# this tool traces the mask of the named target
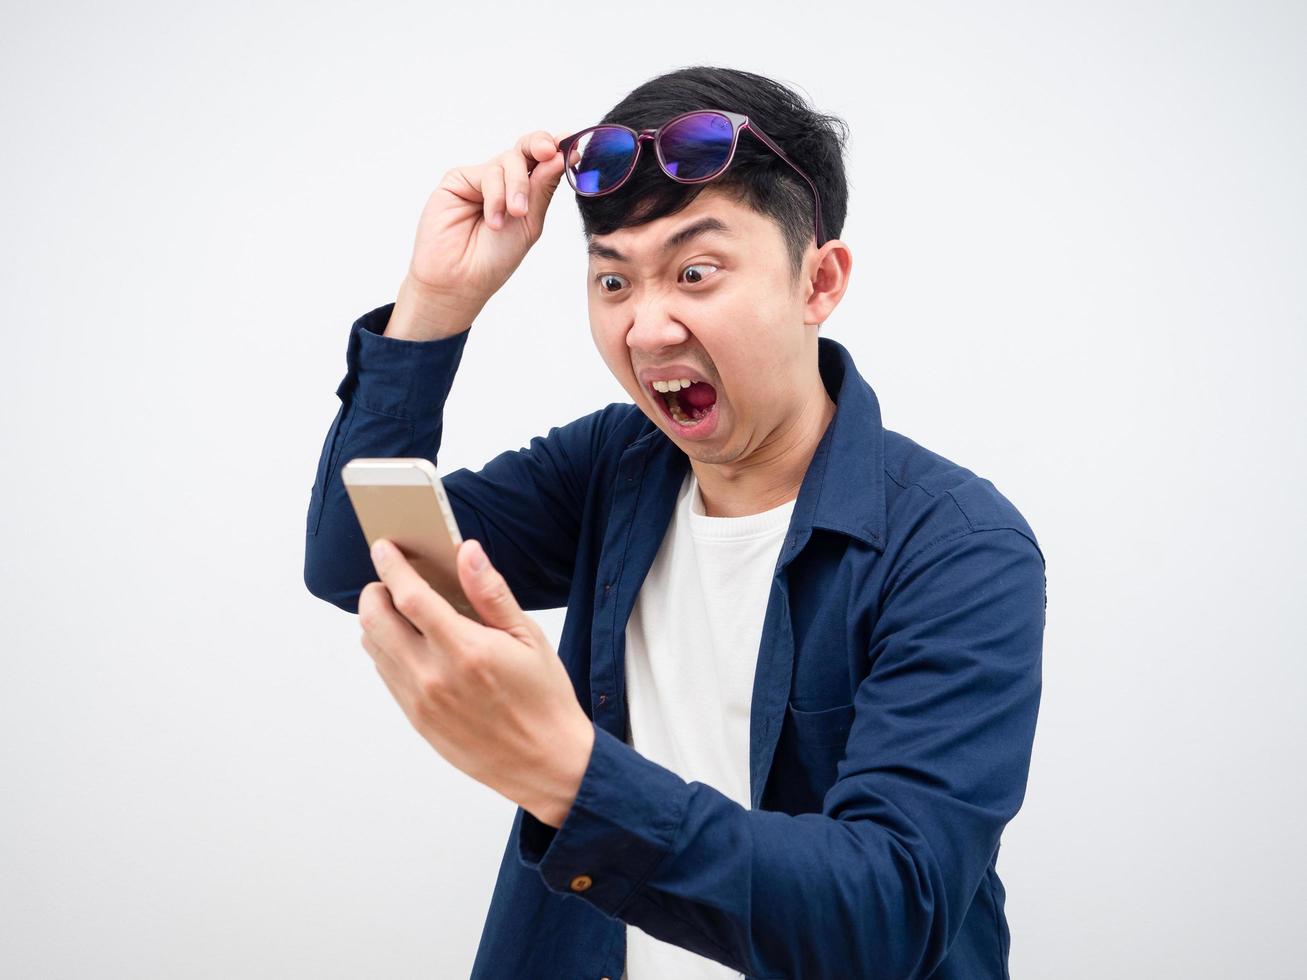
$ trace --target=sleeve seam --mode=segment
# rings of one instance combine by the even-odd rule
[[[358,396],[356,387],[350,401],[350,405],[378,416],[408,423],[413,423],[430,418],[443,418],[443,406],[439,412],[412,414],[399,414],[382,410],[374,407]]]
[[[1031,544],[1043,565],[1043,554],[1031,538],[1018,528],[1003,525],[983,527],[969,527],[958,533],[954,530],[935,538],[923,545],[912,554],[895,577],[894,582],[886,590],[887,594],[894,591],[900,581],[926,552],[940,545],[989,531],[1009,531],[1016,534]]]

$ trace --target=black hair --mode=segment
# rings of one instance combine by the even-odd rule
[[[840,235],[846,214],[848,190],[843,158],[849,127],[840,117],[819,114],[800,95],[775,80],[741,70],[706,66],[680,68],[643,82],[602,117],[601,123],[618,123],[638,130],[657,127],[679,113],[705,107],[745,113],[812,179],[820,194],[824,235],[830,240]],[[599,197],[577,197],[585,237],[609,234],[621,228],[643,224],[683,210],[707,187],[725,191],[756,212],[772,218],[781,229],[789,256],[792,280],[797,281],[805,251],[815,240],[813,191],[795,171],[752,134],[741,131],[732,165],[718,179],[692,186],[672,181],[661,171],[649,142],[644,144],[636,170],[617,192]]]

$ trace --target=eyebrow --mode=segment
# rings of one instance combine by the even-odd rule
[[[669,253],[693,238],[715,232],[731,236],[735,233],[719,218],[708,216],[692,223],[674,233],[664,242],[661,250],[663,254]],[[587,255],[620,262],[631,262],[629,258],[616,249],[592,240],[587,244]]]

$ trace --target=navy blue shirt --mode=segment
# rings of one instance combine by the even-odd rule
[[[1043,555],[1028,522],[991,482],[882,426],[878,401],[842,344],[819,336],[819,371],[836,408],[805,473],[774,571],[752,691],[749,809],[705,784],[686,781],[628,746],[624,667],[624,627],[672,516],[689,458],[633,403],[613,403],[491,459],[483,468],[441,474],[462,535],[479,540],[525,610],[567,607],[558,653],[595,728],[594,749],[570,812],[557,830],[517,809],[472,974],[484,978],[614,978],[624,969],[626,923],[755,977],[1006,978],[1009,935],[996,863],[1002,831],[1023,803],[1038,709],[1046,599]],[[352,613],[375,569],[339,476],[340,465],[356,456],[438,457],[445,403],[471,329],[445,339],[414,341],[383,336],[393,303],[361,316],[351,328],[339,410],[324,441],[308,512],[304,581],[312,593]]]

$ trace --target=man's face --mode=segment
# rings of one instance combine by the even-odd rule
[[[792,285],[785,242],[778,224],[719,191],[708,188],[681,212],[592,239],[587,288],[591,332],[603,360],[637,405],[692,458],[709,464],[742,461],[784,427],[811,384],[810,346],[816,343],[816,324],[804,324],[804,301],[810,291],[804,276]],[[695,426],[680,423],[651,381],[687,379],[698,383],[671,396],[690,418],[703,414]],[[681,234],[714,219],[723,226],[675,241]]]

